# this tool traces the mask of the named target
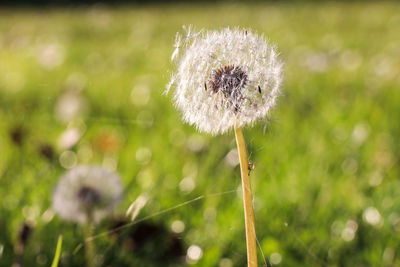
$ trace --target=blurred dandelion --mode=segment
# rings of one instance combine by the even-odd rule
[[[55,189],[53,195],[53,208],[60,217],[66,220],[85,224],[86,228],[87,246],[85,250],[87,262],[88,266],[93,266],[94,250],[92,240],[87,240],[92,236],[94,223],[98,222],[112,212],[121,199],[123,191],[122,185],[117,174],[113,173],[98,166],[84,165],[80,165],[68,171],[61,179]]]
[[[54,190],[53,199],[53,208],[62,218],[67,220],[82,223],[86,223],[90,221],[97,222],[109,214],[116,206],[121,199],[123,190],[122,186],[117,174],[108,171],[99,166],[81,165],[70,170],[63,176]]]
[[[191,27],[187,27],[185,36],[176,34],[175,50],[172,55],[171,60],[177,62],[177,70],[167,87],[167,92],[174,86],[173,99],[177,108],[181,111],[184,121],[195,126],[198,130],[215,135],[225,133],[234,127],[241,170],[246,232],[248,266],[257,266],[256,236],[255,230],[251,188],[249,175],[253,167],[250,168],[242,128],[247,125],[253,125],[257,120],[265,118],[276,103],[282,78],[282,64],[274,47],[268,44],[263,36],[258,35],[249,30],[236,28],[232,29],[226,28],[219,31],[206,31],[194,32]],[[197,248],[192,248],[196,255],[201,255]]]

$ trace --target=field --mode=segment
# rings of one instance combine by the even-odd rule
[[[255,166],[252,177],[260,265],[297,266],[400,266],[400,4],[396,2],[343,3],[289,3],[243,4],[235,3],[126,6],[114,7],[98,6],[74,8],[0,9],[0,267],[22,262],[27,266],[51,266],[58,235],[64,238],[60,266],[82,266],[84,262],[84,233],[79,225],[63,221],[52,209],[52,192],[62,174],[76,164],[98,164],[118,172],[124,186],[124,197],[114,214],[95,228],[96,263],[100,266],[221,266],[246,266],[246,250],[239,166],[235,162],[234,133],[214,137],[197,131],[183,122],[169,95],[162,94],[174,68],[170,61],[176,32],[182,31],[182,25],[194,25],[196,29],[218,29],[229,25],[251,28],[265,35],[279,49],[281,58],[285,63],[285,77],[279,104],[267,120],[244,130],[250,158]],[[149,199],[133,223],[124,215],[131,203],[140,196]],[[21,249],[19,232],[24,223],[31,233]],[[108,232],[117,225],[125,225],[123,230],[114,233]]]

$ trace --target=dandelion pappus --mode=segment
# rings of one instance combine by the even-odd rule
[[[186,122],[196,126],[198,130],[216,135],[225,133],[237,126],[243,127],[250,126],[257,120],[264,119],[275,105],[279,92],[281,80],[282,65],[275,47],[267,42],[265,37],[248,29],[234,28],[236,29],[225,28],[218,31],[202,30],[198,32],[187,32],[182,35],[178,34],[176,46],[180,46],[179,60],[175,61],[176,69],[167,88],[174,88],[174,96],[175,106],[181,111]]]

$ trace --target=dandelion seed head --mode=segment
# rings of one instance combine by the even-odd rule
[[[282,64],[274,47],[268,44],[263,36],[258,35],[248,30],[236,28],[234,29],[226,28],[219,31],[205,31],[195,32],[189,27],[184,35],[177,34],[175,48],[172,59],[177,64],[177,70],[166,89],[174,88],[173,97],[176,106],[182,113],[184,121],[195,126],[201,131],[213,134],[221,134],[226,132],[234,126],[240,127],[253,124],[259,119],[266,117],[276,102],[282,78]]]
[[[123,190],[122,185],[117,174],[111,172],[99,166],[84,165],[80,165],[70,170],[62,177],[56,187],[53,194],[53,209],[64,219],[75,222],[84,223],[90,220],[97,222],[109,214],[116,206],[121,199]]]

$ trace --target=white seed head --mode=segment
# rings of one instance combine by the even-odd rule
[[[109,214],[116,206],[121,199],[123,190],[122,185],[117,174],[111,172],[99,166],[81,165],[70,170],[62,176],[53,193],[53,208],[62,218],[67,220],[81,223],[85,223],[90,220],[97,222]]]
[[[265,118],[276,102],[282,77],[282,64],[274,47],[269,45],[264,38],[248,30],[235,28],[235,29],[226,28],[219,31],[206,31],[194,32],[188,27],[184,36],[177,34],[175,48],[171,59],[177,64],[177,70],[167,87],[167,93],[171,87],[175,88],[173,97],[176,107],[182,112],[184,120],[188,123],[196,126],[198,130],[214,134],[223,134],[233,127],[240,127],[252,124],[259,119]]]

